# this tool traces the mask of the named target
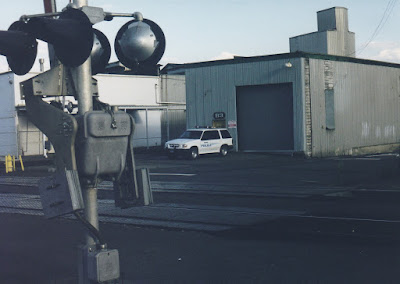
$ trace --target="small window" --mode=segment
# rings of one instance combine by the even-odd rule
[[[187,139],[200,139],[202,132],[203,131],[185,131],[180,137],[180,138]]]
[[[221,135],[223,139],[230,138],[232,138],[229,132],[227,131],[229,130],[221,130]]]
[[[325,104],[326,124],[326,129],[329,130],[334,130],[335,128],[335,110],[334,105],[335,107],[334,96],[334,90],[332,89],[326,89],[325,92]]]
[[[201,140],[209,140],[220,139],[219,132],[216,130],[212,130],[214,131],[205,131]]]

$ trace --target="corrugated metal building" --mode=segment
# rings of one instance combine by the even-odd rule
[[[227,126],[233,137],[236,151],[300,152],[312,157],[387,152],[399,147],[400,135],[400,65],[354,58],[354,36],[344,28],[338,34],[348,34],[347,39],[343,41],[344,36],[336,36],[320,37],[328,40],[318,52],[325,54],[310,53],[308,40],[291,40],[295,45],[293,53],[255,57],[239,57],[229,60],[167,66],[167,72],[174,73],[185,71],[186,77],[187,112],[187,127],[199,125]],[[340,27],[347,27],[347,9],[334,7],[318,14],[319,27],[323,27],[320,33],[327,34],[329,29]],[[320,44],[313,33],[301,37]],[[351,51],[351,56],[339,56]],[[332,22],[335,26],[324,24]]]
[[[338,56],[309,54],[300,52],[277,55],[229,60],[216,62],[200,63],[186,66],[187,104],[187,124],[189,128],[198,125],[213,125],[216,121],[214,113],[225,112],[224,126],[228,127],[235,140],[235,149],[242,151],[278,151],[303,152],[310,156],[326,156],[387,151],[397,146],[400,140],[400,65]]]

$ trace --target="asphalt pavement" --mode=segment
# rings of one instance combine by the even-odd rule
[[[400,251],[398,242],[386,242],[328,235],[312,236],[294,231],[285,233],[285,228],[275,227],[276,232],[262,229],[244,227],[240,230],[209,233],[186,231],[168,230],[102,223],[101,228],[110,248],[119,248],[122,277],[119,283],[398,283],[400,279]],[[0,235],[0,248],[1,256],[0,277],[1,283],[76,283],[77,243],[82,242],[82,227],[78,222],[70,220],[46,220],[37,216],[25,216],[13,214],[0,214],[0,225],[3,229]]]
[[[126,211],[117,211],[112,205],[110,185],[104,184],[99,192],[101,230],[110,248],[118,248],[120,255],[122,276],[120,283],[399,283],[400,254],[398,238],[400,231],[400,214],[397,209],[400,200],[399,161],[397,155],[387,155],[322,159],[307,159],[299,157],[258,154],[234,153],[224,158],[214,155],[205,156],[195,161],[180,159],[171,161],[158,153],[141,153],[136,155],[137,166],[150,168],[156,204],[146,208],[136,208]],[[38,178],[51,174],[52,162],[47,160],[26,162],[26,171],[0,175],[0,225],[2,229],[0,236],[0,283],[77,283],[77,246],[83,241],[84,229],[80,223],[70,217],[47,220],[42,217],[36,185]]]

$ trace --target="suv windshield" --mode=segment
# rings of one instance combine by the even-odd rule
[[[185,131],[180,137],[180,138],[191,139],[200,139],[202,132],[203,131]]]

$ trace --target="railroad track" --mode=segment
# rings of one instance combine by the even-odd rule
[[[156,193],[175,193],[199,195],[239,196],[254,197],[274,197],[301,198],[319,195],[339,195],[349,191],[349,188],[330,186],[321,186],[317,187],[303,186],[292,186],[288,187],[280,186],[243,185],[231,184],[215,184],[203,183],[181,182],[157,181],[151,180],[152,191]],[[7,185],[27,187],[37,187],[39,183],[40,177],[6,177],[2,176],[0,179],[0,185]],[[112,182],[104,181],[98,187],[99,190],[112,190],[113,187]],[[152,175],[157,175],[156,173]]]
[[[266,238],[277,236],[281,237],[288,236],[293,237],[301,234],[310,236],[331,237],[345,237],[374,239],[397,240],[400,233],[400,220],[345,217],[319,216],[310,215],[306,212],[289,210],[276,210],[236,207],[177,204],[159,204],[143,207],[136,207],[122,210],[114,206],[113,200],[99,200],[99,218],[100,222],[131,225],[142,227],[151,227],[176,230],[199,231],[219,234],[244,234],[249,237]],[[22,194],[3,194],[0,199],[0,213],[32,215],[43,216],[39,195]],[[73,215],[68,215],[62,218],[74,219]]]
[[[99,218],[101,222],[124,224],[147,227],[153,227],[180,230],[187,230],[213,232],[236,232],[241,231],[260,235],[271,236],[277,234],[295,235],[300,233],[324,236],[335,236],[394,239],[399,235],[400,219],[396,215],[374,214],[369,215],[359,214],[356,210],[350,214],[346,215],[331,213],[326,214],[318,210],[301,210],[254,208],[251,202],[243,206],[230,206],[229,202],[222,206],[217,202],[213,205],[181,204],[168,201],[144,207],[137,207],[122,210],[114,206],[114,201],[105,195],[105,199],[99,199]],[[220,195],[221,198],[216,200],[223,200],[225,195],[235,196],[242,200],[244,196],[259,199],[258,197],[276,197],[284,199],[288,197],[306,199],[303,197],[314,197],[317,192],[303,187],[292,188],[296,193],[288,191],[282,193],[280,188],[250,186],[245,192],[239,188],[232,188],[232,185],[221,185],[193,184],[174,182],[162,182],[156,181],[152,183],[153,191],[157,194],[166,194],[177,193],[178,195],[189,194],[207,196],[214,200],[213,195]],[[34,194],[0,193],[0,213],[36,215],[43,215],[39,196]],[[40,178],[34,177],[0,177],[0,184],[27,187],[37,187]],[[317,191],[324,196],[341,196],[341,192],[348,193],[348,189],[338,188],[322,188]],[[104,182],[99,187],[102,191],[111,193],[112,186],[111,182]],[[280,208],[290,208],[285,201]],[[384,195],[393,191],[383,191]],[[335,206],[334,200],[329,206]],[[65,218],[75,218],[72,216],[65,216]],[[370,191],[357,191],[365,193]],[[351,203],[352,199],[346,201]]]
[[[100,221],[114,223],[118,223],[142,226],[148,226],[188,230],[211,231],[219,231],[229,229],[233,227],[241,226],[263,221],[289,214],[302,214],[300,212],[277,210],[270,210],[246,208],[209,206],[205,205],[163,204],[155,204],[150,206],[140,207],[135,207],[123,210],[115,207],[113,200],[98,200],[98,208]],[[2,193],[0,200],[0,212],[33,215],[43,215],[40,199],[39,195],[15,194],[6,194]]]

